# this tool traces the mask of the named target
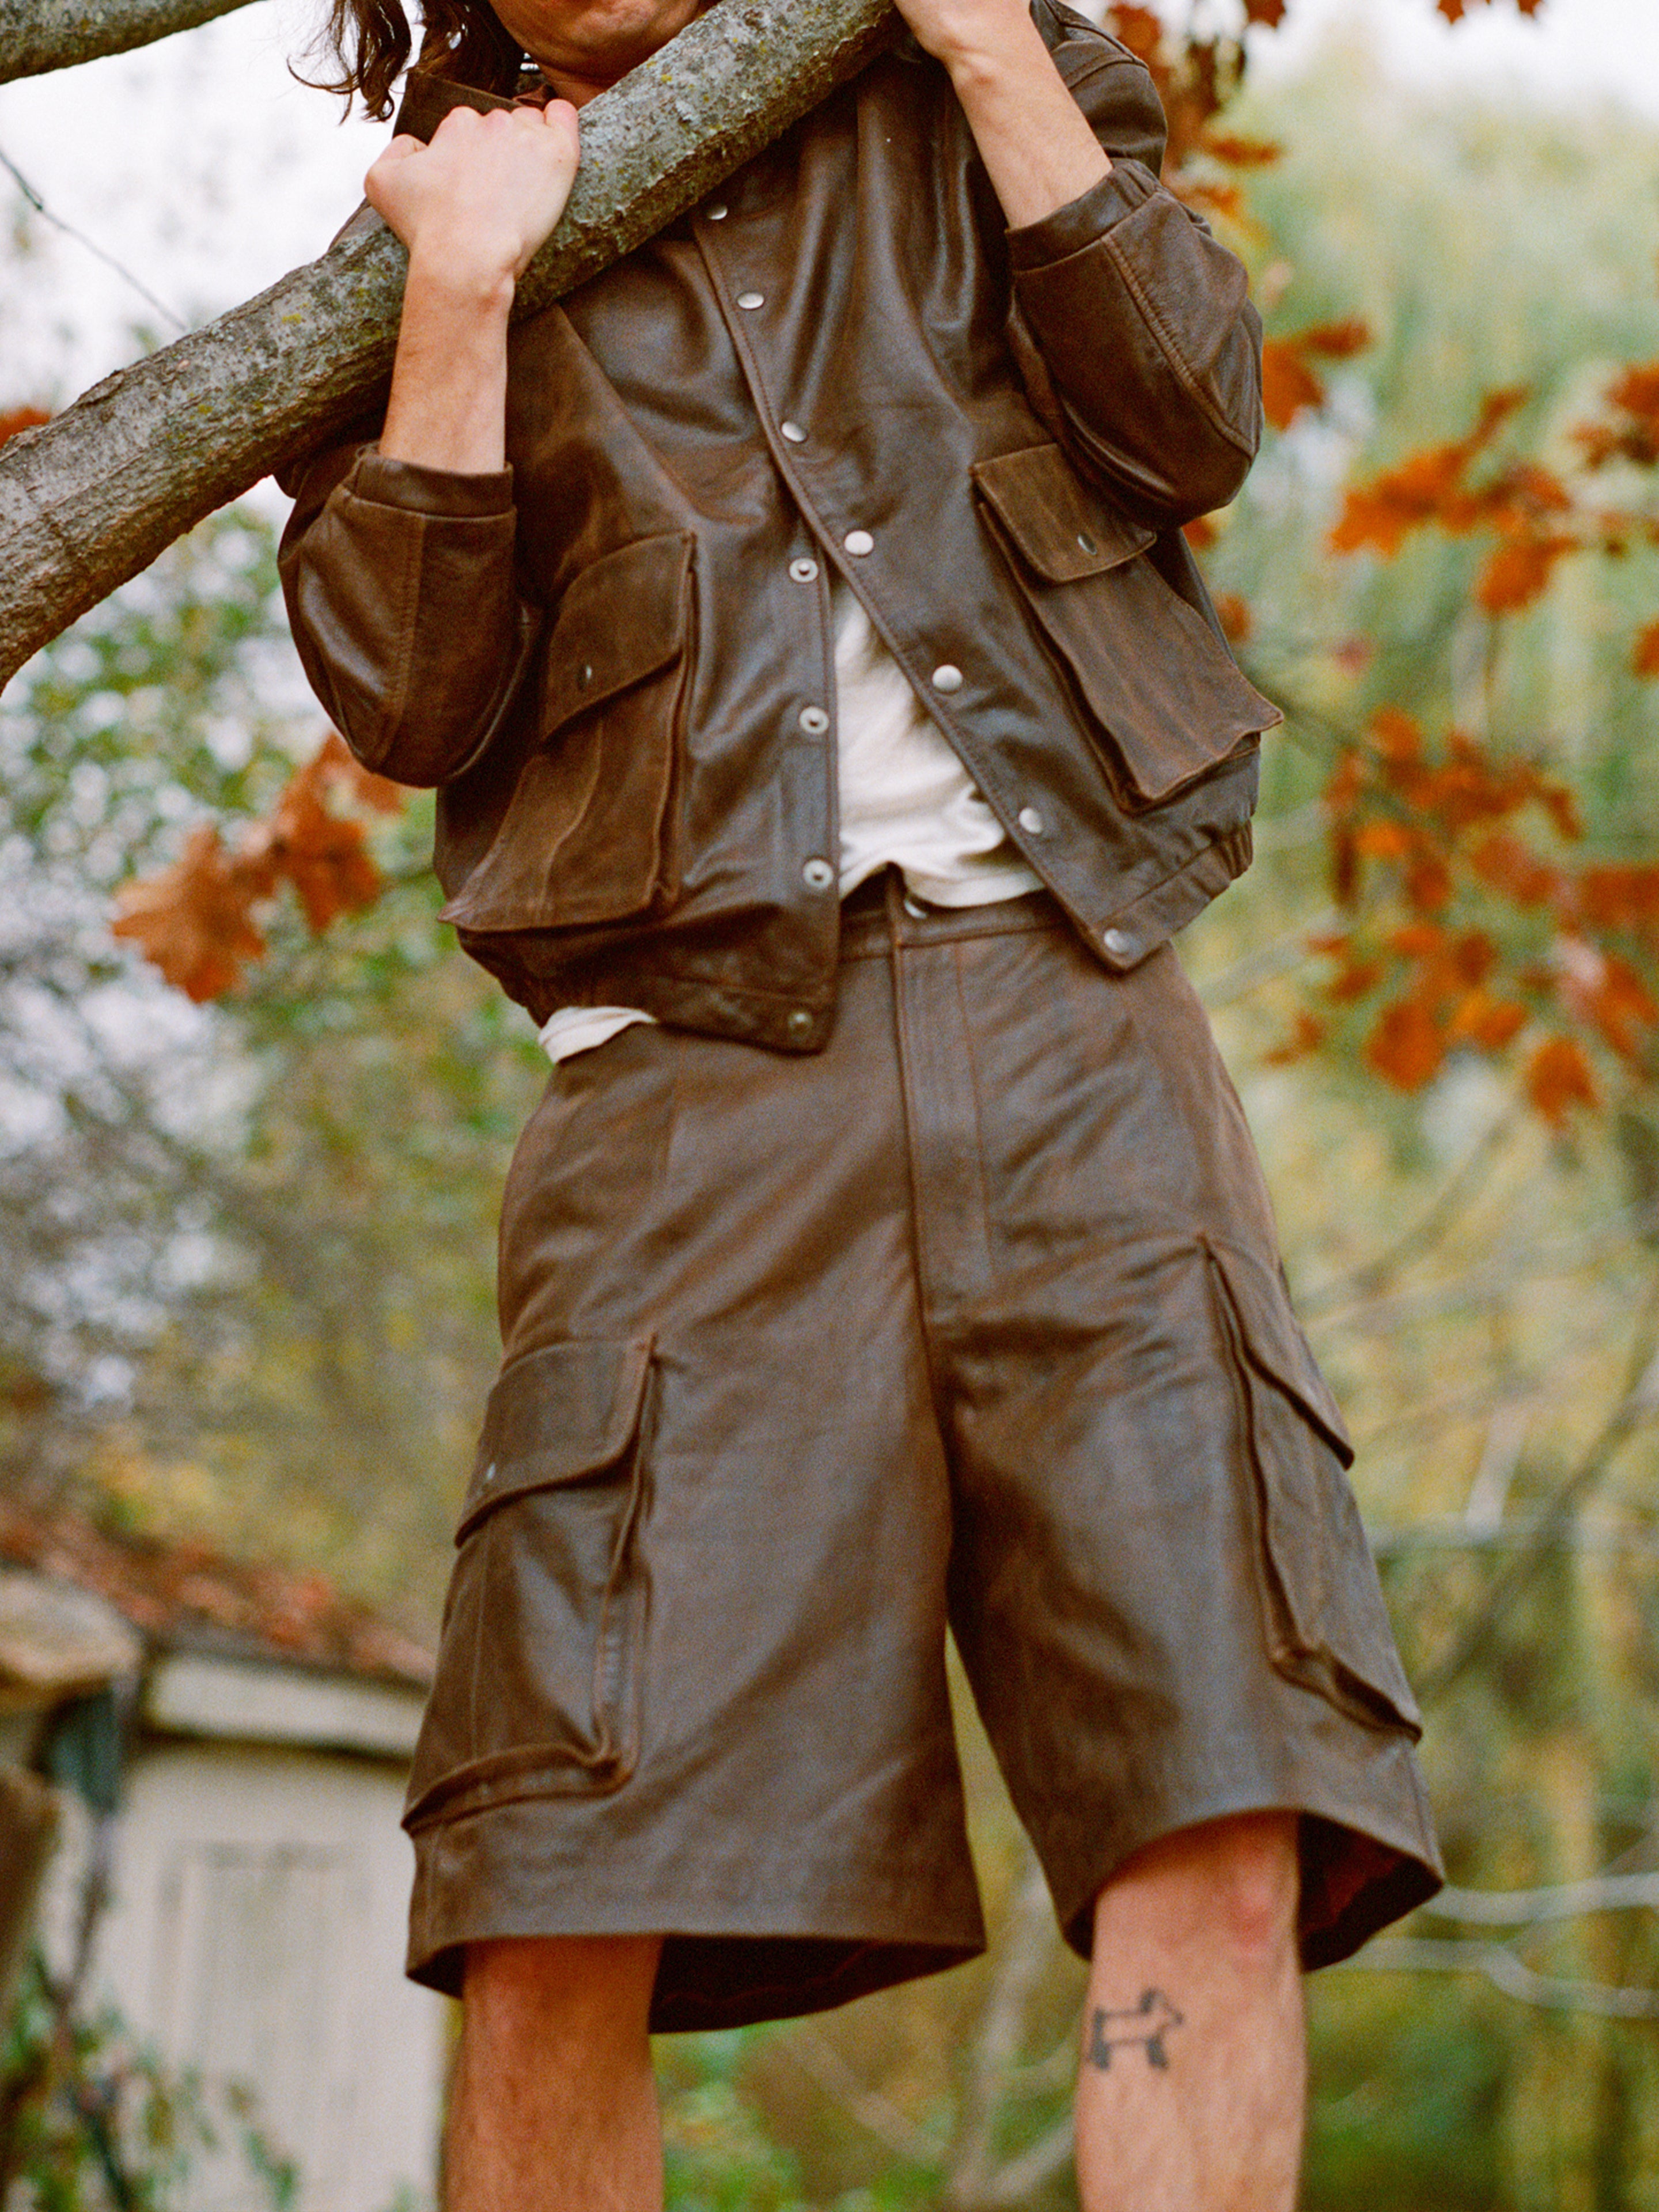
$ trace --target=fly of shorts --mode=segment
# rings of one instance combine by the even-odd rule
[[[894,884],[848,903],[835,1033],[822,1055],[793,1058],[669,1028],[634,1028],[557,1067],[516,1152],[503,1206],[500,1290],[506,1354],[464,1505],[435,1686],[416,1759],[407,1820],[416,1850],[410,1970],[453,1991],[468,1942],[507,1936],[662,1934],[654,2027],[722,2026],[814,2009],[972,1955],[984,1944],[945,1685],[948,1629],[1070,1942],[1085,1954],[1099,1887],[1142,1844],[1205,1819],[1274,1808],[1303,1814],[1302,1954],[1310,1966],[1340,1958],[1439,1886],[1438,1858],[1413,1747],[1420,1729],[1344,1468],[1352,1455],[1337,1409],[1292,1313],[1255,1152],[1200,1010],[1167,950],[1124,976],[1101,969],[1045,895],[969,910],[908,910]]]

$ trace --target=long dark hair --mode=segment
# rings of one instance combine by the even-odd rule
[[[392,85],[409,61],[413,44],[410,23],[400,0],[329,0],[328,13],[313,50],[333,73],[300,81],[350,100],[360,97],[369,115],[383,118],[391,112]],[[520,47],[502,27],[486,0],[422,0],[423,33],[415,70],[507,97],[514,92],[525,57]]]

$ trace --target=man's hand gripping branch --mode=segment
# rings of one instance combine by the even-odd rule
[[[560,218],[574,181],[579,157],[576,109],[559,98],[540,109],[529,106],[482,113],[459,106],[446,116],[428,146],[405,135],[393,138],[364,180],[367,198],[409,249],[410,264],[391,398],[380,447],[391,459],[462,473],[489,473],[503,468],[507,325],[516,281]]]

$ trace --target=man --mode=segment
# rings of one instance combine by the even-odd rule
[[[556,1066],[510,1174],[501,1236],[504,1366],[486,1418],[408,1818],[418,1855],[410,1971],[465,1999],[447,2170],[452,2212],[658,2206],[662,2179],[647,2032],[804,2012],[969,1956],[981,1941],[942,1670],[946,1617],[1070,1942],[1091,1961],[1078,2093],[1078,2172],[1089,2212],[1288,2212],[1303,2109],[1300,1969],[1343,1955],[1438,1884],[1413,1743],[1418,1729],[1346,1483],[1342,1425],[1291,1313],[1243,1119],[1166,939],[1247,863],[1258,733],[1275,720],[1222,645],[1178,526],[1237,491],[1258,434],[1259,331],[1237,263],[1158,184],[1163,118],[1139,64],[1051,0],[902,0],[910,36],[679,225],[508,337],[514,283],[561,211],[578,160],[578,108],[683,27],[694,0],[445,0],[368,198],[410,251],[402,335],[385,424],[314,461],[301,481],[283,562],[296,637],[318,693],[366,762],[439,792],[438,867],[465,943],[534,1014]],[[384,92],[408,33],[364,0],[351,82]]]

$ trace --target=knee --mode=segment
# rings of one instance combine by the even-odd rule
[[[1300,1889],[1297,1818],[1293,1815],[1255,1815],[1216,1823],[1209,1853],[1215,1902],[1222,1937],[1235,1954],[1246,1960],[1276,1960],[1296,1943]]]
[[[1104,1887],[1096,1904],[1097,1947],[1136,1934],[1144,1939],[1222,1953],[1245,1971],[1273,1971],[1296,1955],[1299,1899],[1298,1823],[1296,1814],[1272,1813],[1229,1817],[1178,1832],[1138,1852]]]

